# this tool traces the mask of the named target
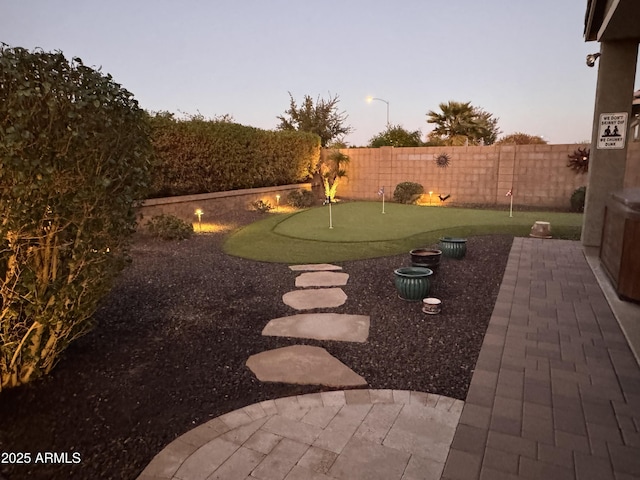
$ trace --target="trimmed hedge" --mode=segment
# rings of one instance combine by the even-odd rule
[[[301,182],[309,178],[316,169],[320,155],[320,140],[317,135],[295,131],[269,131],[227,122],[193,119],[186,121],[178,121],[167,115],[157,115],[151,119],[153,143],[157,162],[153,175],[152,191],[148,198],[194,194],[283,185]]]

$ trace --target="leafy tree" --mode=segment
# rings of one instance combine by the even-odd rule
[[[115,277],[126,263],[129,238],[135,227],[134,200],[141,197],[148,185],[151,151],[148,136],[147,114],[139,108],[132,94],[113,81],[112,77],[85,66],[79,58],[68,61],[61,52],[48,53],[1,45],[0,50],[0,207],[3,216],[0,225],[0,390],[28,382],[51,371],[59,356],[70,343],[90,329],[92,316],[100,299],[108,292]]]
[[[319,171],[323,181],[324,190],[326,199],[328,197],[330,201],[333,201],[335,197],[337,189],[342,179],[347,177],[346,165],[350,162],[350,157],[337,149],[333,149],[330,153],[324,155],[319,165]]]
[[[531,135],[520,132],[517,132],[501,138],[495,143],[496,145],[513,144],[517,145],[540,144],[547,144],[548,142],[539,136]]]
[[[305,95],[301,106],[299,107],[289,91],[290,101],[290,106],[283,116],[276,117],[280,120],[279,130],[295,130],[309,132],[317,134],[320,138],[322,147],[326,147],[333,140],[340,139],[352,131],[352,127],[345,124],[347,117],[346,112],[338,112],[339,97],[336,95],[326,100],[322,98],[318,97],[315,103],[310,95]]]
[[[446,145],[492,145],[500,132],[497,126],[498,119],[491,114],[478,107],[472,106],[470,102],[462,102],[450,101],[446,103],[439,103],[440,112],[431,111],[427,112],[427,123],[432,123],[436,126],[429,135],[429,141],[435,144],[441,142]]]
[[[369,147],[375,148],[384,146],[405,147],[418,147],[423,145],[421,138],[422,133],[418,130],[412,132],[405,129],[399,125],[388,125],[384,131],[371,138],[369,142]]]

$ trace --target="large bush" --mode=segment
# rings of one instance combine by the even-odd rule
[[[208,121],[197,117],[184,121],[178,121],[169,114],[159,114],[152,118],[152,137],[158,163],[153,175],[153,190],[149,196],[154,197],[194,194],[290,184],[306,180],[316,169],[320,154],[320,140],[318,136],[307,132],[287,131],[268,131],[223,121]]]
[[[288,194],[287,199],[288,204],[289,204],[295,208],[308,208],[313,206],[316,202],[315,196],[312,191],[301,189],[292,191]]]
[[[424,193],[424,189],[422,185],[414,182],[400,182],[396,187],[394,191],[393,197],[396,202],[401,203],[408,204],[415,203],[420,197]]]
[[[584,211],[586,196],[586,186],[582,186],[575,189],[570,198],[570,202],[571,210],[575,212],[582,212]]]
[[[84,65],[79,58],[68,61],[61,52],[49,53],[2,46],[0,52],[0,207],[2,214],[0,228],[0,285],[1,301],[0,322],[0,390],[27,382],[50,371],[67,345],[91,328],[90,320],[99,301],[108,291],[116,274],[126,264],[128,240],[135,225],[134,199],[140,198],[148,182],[150,150],[146,117],[131,94],[106,75]]]
[[[194,233],[193,225],[184,221],[176,216],[167,214],[160,214],[152,217],[146,224],[150,234],[156,237],[166,240],[183,240],[191,237]]]

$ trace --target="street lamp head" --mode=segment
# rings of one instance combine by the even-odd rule
[[[389,126],[389,101],[380,98],[368,96],[367,99],[368,102],[371,103],[371,101],[376,100],[383,102],[386,104],[387,114],[387,126]]]

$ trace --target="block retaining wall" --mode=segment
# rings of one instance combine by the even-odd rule
[[[251,209],[251,203],[261,199],[276,208],[277,202],[276,195],[280,195],[280,204],[285,206],[287,197],[290,192],[302,189],[311,191],[311,183],[305,183],[281,186],[267,187],[201,194],[150,199],[144,200],[138,210],[139,224],[143,226],[153,216],[163,214],[171,214],[189,223],[197,222],[196,210],[200,209],[204,212],[203,221],[211,222],[228,211],[236,209]]]

